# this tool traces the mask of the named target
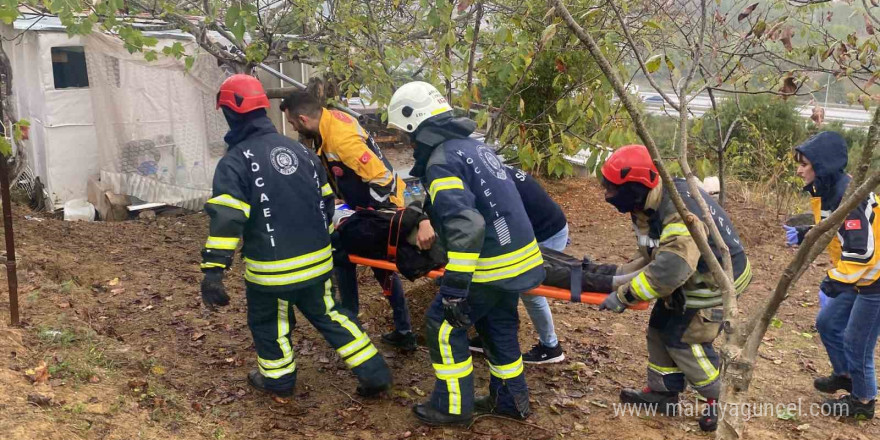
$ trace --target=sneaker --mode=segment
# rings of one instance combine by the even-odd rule
[[[852,392],[852,379],[849,377],[836,375],[832,374],[831,376],[816,378],[814,381],[814,388],[821,392],[830,393],[834,393],[840,390],[844,390],[848,392]]]
[[[643,408],[644,411],[655,411],[659,414],[671,416],[676,415],[679,409],[679,393],[675,392],[662,392],[654,391],[647,387],[642,390],[628,389],[621,390],[620,399],[621,403],[635,405]]]
[[[381,338],[382,342],[395,347],[399,348],[403,351],[408,352],[416,351],[417,347],[415,334],[411,331],[403,333],[396,330],[382,335]]]
[[[703,410],[701,417],[699,420],[699,426],[702,431],[707,432],[713,432],[717,430],[717,426],[718,418],[716,401],[713,399],[707,399],[707,406]]]
[[[547,347],[540,343],[534,345],[530,351],[522,355],[523,362],[529,364],[545,364],[556,363],[564,361],[565,357],[561,344],[557,343],[556,347]]]
[[[828,399],[823,402],[822,407],[822,414],[837,417],[847,417],[859,420],[866,420],[873,419],[875,410],[875,400],[872,400],[867,403],[863,403],[857,399],[853,398],[851,394],[847,394],[835,399]]]
[[[482,340],[478,335],[477,337],[471,338],[469,341],[469,350],[476,353],[484,353],[484,350]]]

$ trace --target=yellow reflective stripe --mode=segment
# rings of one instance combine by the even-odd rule
[[[358,354],[345,360],[346,364],[349,368],[355,368],[370,359],[378,352],[372,344],[366,334],[361,331],[358,326],[351,321],[348,317],[333,310],[335,304],[332,297],[332,289],[331,280],[325,281],[325,291],[323,299],[325,304],[325,314],[351,334],[354,340],[339,349],[338,352],[347,348],[355,347],[358,340],[366,339],[367,344],[366,348],[362,349]]]
[[[451,332],[453,328],[445,319],[441,325],[438,336],[439,347],[442,361],[444,365],[451,365],[455,364],[452,352],[452,348],[449,340]]]
[[[246,218],[249,218],[251,206],[250,205],[227,194],[223,194],[208,200],[207,203],[219,205],[228,207],[239,210],[243,212]]]
[[[460,363],[448,365],[432,363],[435,373],[438,379],[444,380],[464,378],[473,372],[472,357],[468,357],[468,359]]]
[[[443,113],[450,110],[449,108],[445,107],[440,107],[431,111],[431,116],[437,115],[438,114]]]
[[[452,368],[455,364],[452,352],[452,348],[449,339],[453,328],[448,322],[444,320],[440,328],[438,336],[439,350],[441,355],[442,365],[450,366],[447,368]],[[461,414],[461,403],[462,397],[458,378],[444,378],[440,376],[440,373],[435,371],[439,380],[445,380],[447,388],[449,403],[448,412],[451,414]]]
[[[310,253],[289,259],[273,261],[259,261],[245,258],[246,266],[248,270],[260,272],[283,272],[299,268],[331,257],[332,253],[331,244],[326,247]]]
[[[840,271],[836,267],[828,271],[828,276],[832,279],[843,283],[852,284],[858,282],[861,278],[864,273],[866,273],[869,267],[864,267],[859,270],[855,272],[846,274]]]
[[[752,278],[752,273],[750,263],[747,259],[746,266],[743,272],[735,281],[734,285],[736,293],[741,294],[750,283]]]
[[[648,367],[651,370],[662,375],[682,373],[682,370],[676,367],[663,367],[649,362]]]
[[[247,269],[245,275],[245,279],[250,282],[257,284],[269,286],[287,285],[301,282],[309,280],[325,274],[331,271],[333,267],[332,259],[329,259],[323,263],[305,270],[277,275],[271,275],[257,274]]]
[[[226,268],[226,265],[221,263],[205,262],[206,263],[201,263],[200,268],[204,269],[215,268]]]
[[[706,375],[707,379],[693,384],[695,386],[703,386],[708,384],[715,380],[718,376],[719,372],[707,357],[701,344],[692,344],[691,347],[696,360]]]
[[[332,234],[335,231],[335,227],[331,222],[328,227],[328,233]]]
[[[239,238],[235,237],[222,237],[208,236],[205,247],[209,249],[231,250],[235,250],[240,240]]]
[[[674,236],[689,236],[691,235],[684,223],[670,223],[665,226],[661,234],[660,240],[663,240],[669,237]]]
[[[500,366],[496,366],[488,362],[491,375],[492,375],[501,379],[509,379],[514,378],[522,374],[524,368],[521,355],[517,360],[509,364]]]
[[[289,302],[281,299],[277,299],[277,336],[276,341],[282,353],[282,359],[270,360],[264,359],[258,356],[258,366],[261,372],[264,376],[277,379],[287,374],[292,373],[295,369],[294,354],[291,348],[288,336],[290,331],[289,320]]]
[[[461,179],[457,177],[447,177],[443,178],[435,179],[431,184],[429,188],[429,194],[432,201],[433,201],[439,191],[445,190],[456,189],[464,189],[463,183]]]
[[[258,364],[259,370],[261,374],[265,377],[276,379],[283,377],[285,375],[295,372],[296,368],[296,363],[294,362],[288,366],[280,369],[266,369]]]
[[[333,194],[332,188],[330,186],[328,182],[327,184],[325,184],[321,187],[322,193],[322,197],[326,197]]]
[[[657,298],[659,296],[647,280],[644,270],[638,276],[631,281],[630,286],[631,289],[636,296],[643,301],[650,301]]]
[[[479,270],[486,270],[506,266],[531,255],[534,252],[539,250],[536,240],[533,240],[531,243],[515,251],[493,257],[481,258],[478,259],[477,264]]]
[[[473,276],[472,281],[478,283],[484,283],[504,279],[512,278],[520,275],[535,267],[539,266],[543,264],[543,259],[540,251],[536,249],[534,253],[526,259],[520,262],[500,269],[485,271],[481,270],[477,270]]]
[[[374,345],[370,343],[366,348],[362,350],[357,354],[345,360],[346,365],[351,369],[355,368],[359,366],[376,355],[378,351]]]
[[[447,252],[448,262],[445,268],[451,271],[472,273],[475,269],[477,260],[479,257],[479,253],[473,253],[453,252]]]
[[[365,333],[362,333],[360,337],[357,338],[351,342],[341,347],[336,350],[340,356],[344,358],[360,350],[365,346],[371,343],[370,339],[369,339]]]

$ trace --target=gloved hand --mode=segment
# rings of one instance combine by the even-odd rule
[[[229,297],[226,293],[223,283],[223,269],[219,268],[205,270],[205,275],[201,285],[201,293],[203,304],[207,307],[212,310],[217,306],[225,306],[229,304]]]
[[[621,313],[627,309],[627,305],[621,301],[619,297],[617,292],[611,292],[606,298],[599,306],[599,310],[608,310],[612,311],[616,313]]]
[[[824,293],[827,297],[831,298],[835,298],[841,294],[845,292],[855,292],[855,286],[850,284],[843,283],[832,279],[826,275],[825,279],[821,282],[820,287],[820,291]]]
[[[786,244],[789,246],[795,246],[799,244],[798,229],[794,227],[783,224],[783,228],[785,232],[786,238]]]
[[[444,318],[452,327],[456,328],[467,327],[471,325],[471,321],[468,315],[470,308],[465,297],[444,296],[442,298],[442,303],[444,311]]]

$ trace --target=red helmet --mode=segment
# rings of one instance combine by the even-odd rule
[[[616,185],[621,185],[628,182],[637,182],[651,189],[657,186],[659,179],[659,174],[655,165],[646,147],[642,145],[628,145],[619,148],[611,154],[602,167],[602,174],[606,180]]]
[[[221,85],[217,97],[217,108],[224,106],[232,110],[237,113],[243,114],[261,108],[270,108],[270,103],[262,85],[258,79],[252,76],[243,74],[235,74],[226,79]]]

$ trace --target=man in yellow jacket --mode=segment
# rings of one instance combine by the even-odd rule
[[[404,182],[395,172],[376,144],[355,118],[341,111],[325,108],[307,91],[291,93],[281,104],[281,109],[286,113],[287,119],[302,137],[314,140],[316,151],[327,172],[330,185],[335,193],[352,209],[396,210],[404,207]],[[412,332],[410,318],[401,281],[396,273],[374,268],[374,273],[392,307],[395,330],[382,336],[384,342],[412,352],[416,347],[415,336]],[[335,266],[342,307],[357,316],[359,308],[356,266],[348,261],[347,256],[337,252]],[[430,222],[424,221],[424,227],[430,227]]]

